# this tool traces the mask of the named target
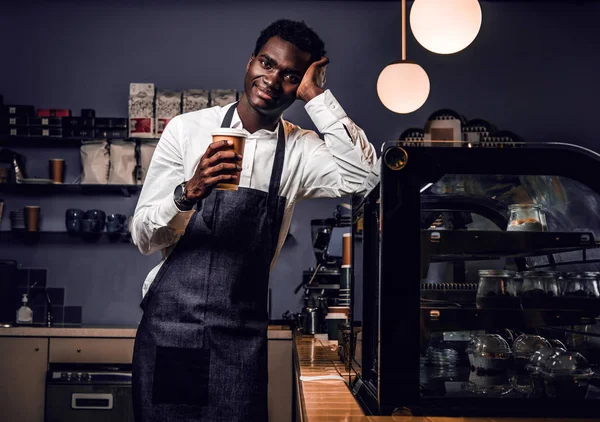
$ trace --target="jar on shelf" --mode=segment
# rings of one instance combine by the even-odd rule
[[[537,204],[511,204],[509,208],[510,213],[507,231],[546,232],[547,228],[545,213],[541,206]]]
[[[523,282],[523,278],[521,273],[516,273],[512,280],[509,280],[508,285],[508,291],[511,295],[516,297],[520,295],[522,290]]]
[[[523,283],[521,293],[521,299],[523,307],[532,308],[551,308],[554,301],[560,292],[558,280],[559,273],[550,271],[522,271]]]
[[[599,273],[595,272],[587,272],[575,273],[571,272],[564,275],[564,290],[561,295],[568,297],[589,298],[596,298],[600,297],[600,293],[598,283]]]
[[[479,270],[479,282],[476,297],[476,304],[477,308],[514,308],[518,307],[518,300],[516,296],[512,291],[514,291],[514,285],[512,286],[516,272],[508,270]]]

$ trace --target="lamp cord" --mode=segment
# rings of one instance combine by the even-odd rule
[[[406,59],[406,0],[402,0],[402,60],[405,61]]]

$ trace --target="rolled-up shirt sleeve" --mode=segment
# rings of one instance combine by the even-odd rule
[[[352,194],[363,189],[365,181],[377,159],[375,149],[368,140],[363,130],[350,119],[330,91],[326,91],[315,97],[304,106],[306,110],[318,130],[322,135],[324,139],[319,138],[315,132],[307,131],[300,141],[304,143],[304,164],[301,184],[298,194],[298,199],[337,197]]]
[[[181,231],[179,226],[188,221],[190,212],[181,212],[175,205],[173,194],[175,187],[184,181],[183,155],[182,142],[179,131],[180,120],[176,117],[167,125],[155,149],[133,217],[131,230],[132,240],[142,254],[148,255],[174,244],[179,239]]]

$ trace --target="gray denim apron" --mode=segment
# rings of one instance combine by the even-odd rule
[[[133,399],[136,422],[160,421],[267,422],[267,302],[270,265],[275,251],[285,206],[285,198],[278,195],[285,154],[285,132],[280,120],[276,151],[268,192],[241,187],[236,191],[214,190],[191,219],[184,234],[157,274],[141,304],[144,313],[136,335],[133,362]],[[237,104],[228,109],[221,127],[229,127]]]

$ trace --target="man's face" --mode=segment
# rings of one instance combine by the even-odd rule
[[[262,114],[280,114],[296,100],[296,92],[304,74],[310,65],[310,54],[299,49],[294,45],[278,37],[272,37],[265,44],[256,56],[252,56],[247,66],[244,87],[246,96],[251,106]]]

